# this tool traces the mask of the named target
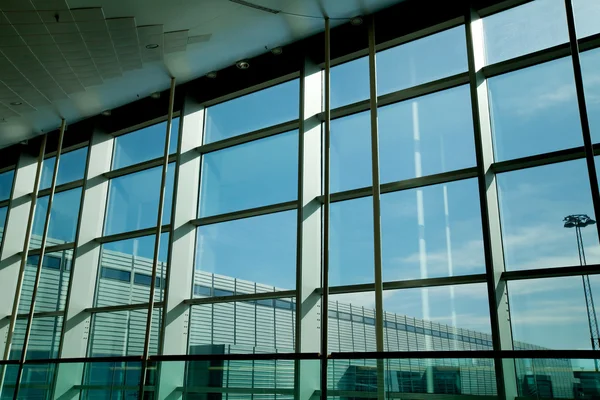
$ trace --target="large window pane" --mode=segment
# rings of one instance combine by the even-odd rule
[[[469,87],[464,86],[402,102],[380,108],[378,116],[379,125],[380,177],[381,183],[385,183],[475,166],[475,155],[471,104]]]
[[[565,229],[563,220],[566,216],[577,214],[586,214],[595,220],[585,160],[581,159],[573,161],[505,173],[497,175],[505,262],[506,270],[517,270],[580,265],[577,246],[576,229]],[[597,231],[593,225],[581,229],[582,237],[588,264],[600,262]]]
[[[568,33],[566,21],[566,13],[563,0],[538,0],[489,16],[483,19],[484,24],[485,42],[487,63],[491,64],[568,42]]]
[[[61,192],[55,194],[50,215],[50,222],[47,235],[47,246],[57,245],[58,244],[74,242],[76,233],[81,197],[81,187],[67,191]],[[40,248],[46,215],[48,207],[48,196],[39,198],[36,208],[33,228],[33,232],[30,243],[30,248]]]
[[[108,235],[141,229],[156,226],[158,212],[162,167],[158,167],[112,179],[110,182],[104,234]],[[169,223],[171,215],[171,207],[173,194],[174,164],[168,164],[162,224]]]
[[[88,149],[87,147],[61,154],[57,178],[56,185],[60,185],[66,183],[82,179],[84,178]],[[51,186],[54,169],[55,165],[56,157],[52,157],[44,160],[42,174],[40,184],[40,190],[48,188]]]
[[[374,282],[373,210],[373,197],[366,197],[347,201],[331,203],[329,255],[330,259],[329,272],[329,286],[334,286]]]
[[[208,143],[218,141],[263,128],[297,119],[299,111],[299,79],[291,81],[256,92],[210,107],[206,111],[205,133],[204,142]]]
[[[372,181],[371,162],[371,151],[370,118],[369,111],[337,119],[331,121],[330,176],[330,188],[332,193],[362,187],[371,186]]]
[[[363,100],[368,99],[370,95],[368,58],[363,57],[358,59],[338,65],[332,68],[330,72],[330,92],[331,94],[330,105],[332,109],[357,102]]]
[[[0,174],[0,201],[6,200],[10,197],[13,183],[14,174],[14,170],[10,170]]]
[[[88,352],[88,356],[93,357],[104,357],[125,356],[142,355],[145,337],[146,324],[148,311],[147,309],[141,309],[137,310],[100,313],[93,314],[90,332],[90,340]],[[152,318],[150,339],[149,354],[153,355],[157,354],[159,333],[161,322],[162,308],[154,308]]]
[[[576,25],[577,33],[577,37],[581,38],[595,34],[600,32],[600,26],[598,22],[600,19],[600,3],[596,0],[573,0],[573,5]]]
[[[81,389],[81,399],[103,400],[108,399],[131,399],[139,397],[139,387],[141,376],[141,362],[95,362],[85,363],[84,384],[90,389]],[[149,362],[147,379],[152,381],[153,375],[154,362]]]
[[[591,349],[590,331],[582,278],[580,275],[571,277],[551,278],[508,282],[508,288],[514,348],[518,350],[559,349]],[[590,276],[593,298],[597,303],[600,280],[598,276]]]
[[[491,350],[492,345],[486,284],[473,284],[414,289],[388,290],[384,291],[384,330],[386,351],[412,351],[461,350]]]
[[[138,238],[102,244],[101,255],[97,280],[97,285],[95,301],[95,307],[101,307],[128,304],[148,303],[149,302],[155,235]],[[155,301],[162,301],[166,274],[169,233],[162,233],[160,240],[160,245],[155,286]]]
[[[28,360],[57,358],[58,349],[63,321],[62,315],[57,317],[35,317],[32,322],[26,358]],[[11,347],[10,360],[20,359],[22,353],[27,323],[27,318],[18,318],[15,325],[13,340]]]
[[[114,143],[113,169],[117,169],[136,164],[163,156],[166,137],[167,121],[150,126],[137,131],[116,137]],[[177,146],[179,127],[179,118],[172,118],[171,134],[169,146],[169,154],[177,152]]]
[[[206,154],[203,158],[200,199],[200,217],[204,217],[219,214],[278,203],[297,199],[298,147],[298,135],[297,130],[264,139]]]
[[[382,264],[384,281],[391,281],[485,273],[485,268],[479,199],[477,181],[473,179],[384,194],[381,198],[382,244]]]
[[[581,63],[585,96],[589,123],[593,142],[596,143],[600,142],[600,49],[596,49],[585,52],[581,54]]]
[[[229,354],[294,352],[295,302],[293,298],[221,303],[191,306],[191,310],[189,334],[189,354]]]
[[[283,290],[295,289],[296,237],[296,212],[289,211],[198,227],[194,284],[200,288],[194,288],[194,297],[199,297],[208,292],[207,287],[213,289],[215,296]]]
[[[500,161],[579,146],[583,144],[571,59],[565,58],[489,79],[490,104],[493,130],[496,160]]]
[[[467,71],[467,60],[465,30],[464,25],[454,28],[377,53],[377,89],[378,95],[382,95],[425,83]]]
[[[513,359],[516,371],[518,395],[522,398],[574,398],[587,399],[598,396],[598,372],[594,365],[594,360],[557,358],[550,359],[533,358],[535,359]]]
[[[71,272],[72,258],[72,250],[65,250],[65,251],[49,253],[45,255],[43,260],[39,285],[36,297],[35,312],[44,312],[61,311],[65,309],[66,296]],[[39,259],[39,256],[29,256],[25,268],[23,285],[21,293],[18,311],[19,314],[28,314],[30,310],[32,296]]]
[[[329,295],[328,336],[328,352],[355,352],[376,351],[375,314],[375,296],[374,292],[364,292],[360,293],[353,293],[334,295]]]

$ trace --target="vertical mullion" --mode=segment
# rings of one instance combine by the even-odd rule
[[[584,145],[586,163],[587,167],[593,203],[594,213],[598,219],[600,216],[600,193],[595,165],[594,154],[584,89],[580,58],[579,47],[576,31],[575,20],[572,2],[571,0],[565,0],[565,5],[570,47],[578,105]],[[600,224],[596,224],[597,232],[600,240]]]
[[[147,372],[149,349],[151,337],[152,313],[153,315],[155,293],[157,269],[160,246],[160,238],[162,231],[162,221],[164,206],[165,190],[167,176],[167,172],[169,161],[169,151],[174,104],[175,82],[175,78],[171,77],[171,82],[169,104],[163,160],[159,200],[157,218],[156,232],[153,257],[148,310],[142,360],[142,366],[140,382],[139,398],[143,400],[145,380]]]
[[[38,194],[41,177],[41,173],[47,140],[47,134],[43,136],[38,156],[38,161],[33,191],[31,194],[31,201],[23,249],[21,253],[20,268],[16,287],[11,315],[4,353],[4,359],[7,360],[9,358],[19,306],[21,292],[24,278],[26,262],[28,257],[29,245],[32,234],[33,224],[35,215],[35,211],[38,199]]]
[[[327,375],[328,362],[327,358],[328,352],[328,319],[329,297],[329,250],[330,228],[330,204],[331,200],[330,185],[330,139],[331,134],[330,127],[331,118],[330,89],[331,67],[330,48],[331,44],[330,23],[329,18],[325,17],[325,50],[324,105],[325,120],[324,123],[324,187],[323,210],[323,255],[321,316],[321,398],[327,398],[328,374]]]
[[[375,297],[375,318],[376,350],[381,353],[384,351],[383,314],[383,289],[382,266],[381,229],[380,195],[379,147],[378,126],[378,108],[377,93],[375,35],[375,19],[372,15],[369,19],[368,30],[369,56],[370,106],[371,151],[372,171],[372,188],[374,243],[374,275]],[[384,398],[385,393],[384,380],[384,364],[382,358],[377,358],[377,390],[379,398]]]
[[[506,282],[500,278],[504,268],[504,260],[496,177],[491,167],[494,162],[492,132],[488,98],[487,80],[483,72],[485,60],[483,21],[474,9],[467,9],[465,20],[466,39],[472,108],[475,147],[478,173],[478,183],[484,252],[487,281],[487,291],[494,356],[494,364],[497,386],[497,393],[500,398],[515,398],[517,394],[515,367],[513,360],[504,360],[499,354],[501,350],[512,349],[512,335],[509,314]]]
[[[18,396],[20,381],[22,377],[23,365],[26,359],[26,355],[33,322],[38,289],[41,278],[42,269],[49,226],[57,179],[66,125],[66,121],[63,119],[60,127],[57,152],[55,159],[51,184],[41,241],[36,272],[30,305],[28,318],[20,360],[19,371],[18,369],[14,396],[15,400]]]

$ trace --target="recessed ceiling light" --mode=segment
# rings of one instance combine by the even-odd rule
[[[102,112],[102,115],[105,116],[110,116],[111,114],[111,110],[106,110]]]
[[[23,105],[22,104],[22,102],[14,101],[16,102],[11,102],[10,105],[17,106]]]
[[[272,49],[271,50],[272,54],[277,55],[281,55],[283,52],[283,48],[279,46],[280,47],[276,47]]]
[[[159,47],[159,45],[154,43],[150,44],[148,44],[144,47],[147,49],[155,49]]]
[[[363,18],[359,16],[356,16],[350,20],[351,25],[356,26],[362,25],[363,21]]]
[[[241,61],[236,62],[236,65],[238,69],[244,70],[249,68],[250,66],[249,62],[245,60],[241,60]]]
[[[212,71],[208,73],[207,74],[206,76],[211,79],[215,79],[217,77],[217,73],[216,71]]]
[[[159,99],[161,96],[160,92],[155,92],[151,94],[151,98],[155,99]]]

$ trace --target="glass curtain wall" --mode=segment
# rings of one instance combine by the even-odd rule
[[[347,398],[431,398],[436,395],[591,399],[600,397],[600,372],[594,351],[600,348],[597,310],[600,277],[598,157],[600,150],[600,7],[595,0],[572,0],[572,12],[563,0],[537,0],[471,12],[467,20],[450,22],[363,51],[354,60],[334,61],[330,73],[331,120],[323,102],[327,70],[322,66],[193,107],[187,105],[173,117],[169,144],[166,118],[116,132],[96,132],[90,143],[61,153],[52,207],[48,207],[57,155],[49,154],[43,159],[27,259],[22,265],[22,289],[5,297],[18,302],[17,314],[3,316],[14,321],[14,332],[2,362],[1,399],[13,398],[19,373],[18,398],[59,398],[68,394],[85,399],[130,398],[144,393],[145,398]],[[28,165],[20,164],[0,171],[0,241],[28,224],[19,211]],[[19,254],[3,244],[0,261],[14,260]],[[43,260],[40,247],[47,215],[50,220]],[[160,202],[161,176],[165,175],[164,202]],[[33,293],[37,293],[34,313],[30,315]]]

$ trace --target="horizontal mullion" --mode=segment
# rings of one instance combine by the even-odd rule
[[[157,167],[163,165],[164,157],[162,156],[141,163],[121,168],[104,173],[103,176],[108,179],[111,179],[138,172]],[[168,158],[168,162],[171,163],[176,161],[176,154],[171,154]]]
[[[157,230],[157,227],[151,227],[133,231],[121,233],[100,237],[95,239],[96,242],[103,244],[118,241],[136,238],[156,234]],[[171,228],[171,224],[166,224],[161,226],[161,233],[170,232]]]
[[[82,179],[78,180],[62,184],[55,187],[55,193],[59,193],[62,192],[83,186],[84,181],[85,180]],[[51,188],[45,188],[47,189],[40,190],[38,193],[38,197],[42,197],[47,196],[51,193]]]
[[[279,291],[259,293],[245,294],[226,296],[217,296],[184,300],[183,303],[190,305],[198,305],[220,303],[229,303],[245,301],[262,300],[285,298],[296,297],[296,290],[288,290],[286,291]]]
[[[207,394],[211,393],[228,394],[263,395],[282,395],[293,396],[295,392],[295,389],[285,388],[267,388],[257,387],[253,388],[235,387],[220,387],[198,386],[188,386],[184,387],[178,387],[177,392],[194,393],[203,393]]]
[[[0,208],[5,207],[7,207],[10,203],[10,199],[5,199],[7,200],[0,201]]]
[[[295,200],[292,201],[281,203],[260,207],[228,213],[207,217],[199,218],[191,221],[192,224],[196,226],[202,226],[224,222],[246,218],[264,215],[297,209],[299,203]]]
[[[585,157],[585,152],[583,146],[542,154],[504,161],[497,162],[492,164],[491,169],[496,173],[500,173],[509,172],[532,167],[536,167],[583,158]],[[596,145],[594,147],[594,153],[597,154],[600,152],[600,148]]]
[[[527,3],[534,0],[506,0],[508,1],[500,2],[495,4],[478,10],[478,14],[479,14],[481,18],[507,10]]]
[[[130,304],[110,306],[98,307],[93,307],[85,309],[84,312],[95,314],[102,313],[106,313],[123,311],[127,311],[144,309],[148,309],[150,303],[138,303],[136,304]],[[163,302],[155,302],[153,307],[158,308],[163,307]]]
[[[276,135],[299,128],[299,120],[292,120],[273,126],[268,127],[244,134],[206,144],[197,147],[196,150],[202,154],[213,152],[234,146],[254,141]]]
[[[461,350],[403,351],[381,352],[334,352],[329,355],[328,359],[336,360],[369,359],[459,359],[463,358],[468,359],[478,358],[497,359],[557,359],[561,358],[566,359],[600,359],[600,351],[596,350],[541,350]]]
[[[316,360],[320,358],[320,353],[256,353],[234,354],[230,353],[228,354],[210,354],[178,355],[153,355],[149,356],[149,361],[154,361],[158,362],[163,361],[194,361],[217,360],[229,361],[230,360],[248,361],[255,360]]]
[[[114,385],[112,384],[102,385],[73,385],[73,388],[80,390],[87,390],[92,391],[96,390],[100,391],[104,391],[108,390],[113,391],[119,390],[126,391],[138,391],[141,387],[138,385]],[[150,392],[155,390],[153,386],[146,386],[145,384],[144,389],[145,392]]]
[[[580,53],[586,51],[594,49],[600,47],[600,33],[595,34],[578,40]]]
[[[506,271],[501,274],[501,279],[506,281],[519,280],[534,279],[543,278],[564,277],[586,275],[595,275],[600,274],[600,264],[595,264],[593,265],[582,265],[550,268],[546,268],[527,270]]]
[[[68,242],[70,243],[65,243],[56,245],[48,246],[45,248],[44,252],[47,256],[50,252],[51,253],[67,250],[72,250],[76,247],[74,242]],[[35,248],[37,249],[32,249],[28,251],[28,255],[30,256],[39,255],[41,254],[41,248]]]
[[[482,68],[485,78],[491,78],[503,74],[534,66],[540,64],[565,57],[569,56],[571,53],[569,43],[565,43],[544,49],[528,54],[511,59],[488,65]]]

